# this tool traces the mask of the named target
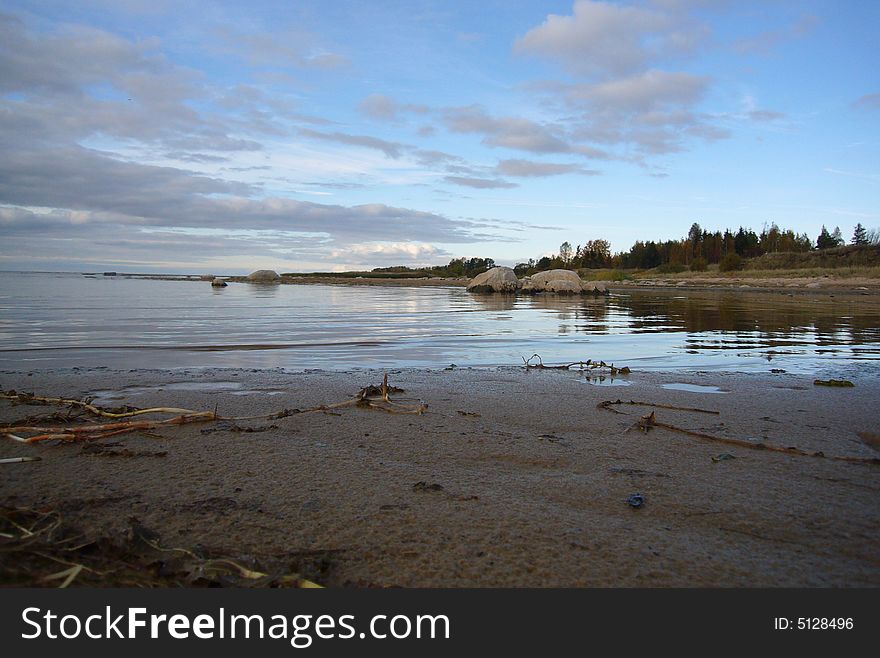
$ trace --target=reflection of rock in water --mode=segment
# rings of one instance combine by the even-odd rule
[[[514,309],[518,299],[512,295],[501,295],[489,293],[481,294],[477,293],[470,296],[474,303],[479,306],[479,310],[486,311],[509,311]]]
[[[570,329],[575,333],[607,333],[609,329],[607,318],[610,310],[609,299],[603,296],[596,297],[590,296],[564,297],[553,295],[537,295],[528,299],[528,303],[530,308],[553,312],[558,320],[571,323]]]
[[[796,297],[770,293],[749,293],[722,291],[689,291],[685,298],[679,290],[674,293],[634,291],[610,298],[611,311],[628,317],[629,331],[653,332],[684,331],[690,333],[725,332],[740,340],[746,340],[744,334],[760,339],[760,345],[771,347],[805,344],[855,344],[877,342],[880,338],[880,303],[866,303],[863,298],[819,298],[800,295]]]

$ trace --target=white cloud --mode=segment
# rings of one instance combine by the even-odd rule
[[[389,141],[366,135],[360,135],[338,132],[328,133],[317,131],[310,129],[300,129],[299,134],[306,137],[373,149],[381,151],[389,158],[396,159],[400,157],[403,150],[410,148],[409,146],[401,143]]]
[[[765,55],[787,41],[809,35],[819,23],[818,17],[810,15],[804,15],[788,27],[782,29],[765,31],[752,36],[736,40],[733,44],[733,49],[740,54],[750,55],[754,54]]]
[[[367,242],[351,244],[342,249],[332,251],[329,256],[334,259],[345,259],[356,262],[399,262],[403,263],[420,262],[425,263],[443,252],[434,245],[428,243],[410,242]]]
[[[445,176],[444,180],[455,185],[479,189],[492,189],[515,188],[517,184],[508,182],[500,179],[491,179],[474,177],[460,176]]]
[[[602,77],[626,75],[642,71],[654,62],[674,54],[691,51],[706,36],[707,28],[678,14],[639,7],[584,0],[576,0],[571,16],[549,15],[541,25],[532,29],[515,43],[516,52],[545,56],[559,61],[576,74]]]
[[[415,104],[410,104],[400,103],[385,95],[381,94],[371,94],[362,100],[358,107],[362,113],[371,118],[384,121],[397,121],[402,113],[409,113],[425,114],[430,110],[427,106]]]
[[[669,72],[658,70],[650,70],[636,75],[607,81],[595,84],[582,84],[570,86],[567,96],[575,102],[581,101],[589,103],[594,109],[618,112],[647,112],[692,105],[696,104],[703,97],[709,81],[707,77],[681,72]]]
[[[541,162],[519,159],[507,159],[499,162],[497,166],[498,172],[504,175],[518,177],[543,177],[567,174],[571,173],[588,174],[596,174],[599,172],[583,169],[579,164],[565,163],[553,163]]]
[[[563,138],[561,128],[543,125],[531,120],[515,117],[502,117],[498,118],[489,116],[479,105],[448,109],[444,114],[444,119],[448,128],[455,133],[479,133],[484,135],[483,142],[487,146],[502,147],[539,153],[565,153],[571,151],[571,147]]]

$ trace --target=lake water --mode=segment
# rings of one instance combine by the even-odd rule
[[[224,367],[346,370],[368,368],[522,365],[522,360],[538,352],[547,364],[592,359],[644,370],[720,370],[764,372],[777,368],[796,373],[880,372],[880,302],[875,297],[681,291],[627,291],[604,298],[514,297],[469,294],[463,288],[230,284],[227,288],[213,289],[208,282],[152,280],[121,277],[85,277],[80,274],[0,273],[0,370],[40,370],[65,367],[160,368]]]

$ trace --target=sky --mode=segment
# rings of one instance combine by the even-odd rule
[[[567,1],[335,0],[221,2],[154,0],[4,1],[0,9],[0,270],[168,272],[234,274],[256,270],[337,271],[396,265],[443,264],[456,257],[489,257],[506,266],[557,252],[562,241],[610,240],[613,251],[627,251],[635,241],[684,237],[694,221],[710,231],[775,224],[816,237],[823,225],[851,236],[855,224],[880,227],[880,1],[635,0],[626,2]]]

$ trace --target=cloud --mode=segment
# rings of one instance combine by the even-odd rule
[[[426,243],[408,242],[370,242],[348,245],[345,249],[332,251],[329,255],[332,259],[358,263],[379,261],[383,262],[410,263],[418,262],[423,265],[440,256],[449,254],[434,245]]]
[[[713,124],[714,117],[696,111],[710,84],[710,78],[683,72],[670,72],[652,69],[635,75],[594,83],[576,83],[546,82],[539,87],[570,111],[577,112],[579,118],[571,121],[570,139],[576,142],[585,142],[612,147],[634,148],[638,156],[616,155],[622,159],[638,159],[646,155],[660,155],[685,150],[688,138],[715,140],[730,136],[727,130]],[[573,151],[580,151],[585,146],[579,144]]]
[[[455,220],[439,215],[379,204],[352,206],[325,204],[277,198],[251,199],[188,198],[182,205],[168,203],[149,209],[149,217],[126,215],[127,201],[117,211],[54,209],[44,212],[13,206],[0,207],[0,225],[4,238],[0,261],[27,264],[46,257],[96,263],[124,260],[147,263],[178,263],[177,268],[189,269],[208,259],[235,257],[255,268],[273,254],[283,254],[286,259],[317,263],[334,253],[347,250],[349,245],[377,241],[399,244],[468,243],[499,237],[497,228],[466,220]],[[374,261],[392,265],[396,253],[378,251],[373,252]]]
[[[429,110],[428,106],[413,104],[406,104],[400,103],[389,97],[381,94],[372,94],[361,101],[358,107],[361,112],[367,116],[373,119],[385,121],[395,121],[399,119],[401,114],[406,112],[411,113],[426,114]]]
[[[204,175],[173,167],[161,167],[120,160],[111,154],[75,146],[51,150],[18,148],[0,157],[0,228],[4,236],[0,257],[3,264],[28,267],[53,253],[58,262],[121,262],[162,264],[177,261],[186,267],[226,256],[236,262],[270,265],[269,256],[281,249],[288,260],[316,263],[345,244],[373,241],[431,243],[469,243],[499,236],[498,230],[477,222],[378,203],[355,205],[325,204],[275,197],[261,197],[261,187]],[[174,248],[156,242],[157,233],[175,244]],[[211,237],[196,241],[198,235]]]
[[[432,167],[433,166],[440,166],[452,164],[461,164],[465,162],[464,158],[441,151],[418,149],[412,153],[420,165]]]
[[[761,122],[769,122],[781,120],[786,118],[785,114],[777,111],[769,110],[751,110],[747,115],[751,120]]]
[[[662,62],[693,53],[708,35],[708,27],[693,17],[690,12],[701,3],[676,0],[633,5],[577,0],[569,16],[551,15],[540,25],[527,32],[515,45],[516,52],[552,58],[577,77],[574,81],[548,80],[532,82],[528,90],[544,96],[544,106],[554,110],[563,118],[556,122],[523,126],[520,131],[531,137],[532,152],[577,154],[596,159],[614,159],[642,163],[646,157],[684,151],[694,139],[713,140],[729,137],[729,132],[713,123],[715,118],[697,110],[712,83],[709,77],[683,71],[667,71],[658,67]],[[516,147],[517,142],[509,137],[513,127],[484,125],[487,143],[503,141]],[[519,139],[519,147],[530,142],[525,139]]]
[[[490,189],[513,188],[517,187],[517,184],[497,179],[492,179],[458,176],[445,176],[444,180],[455,185],[469,187],[479,189]]]
[[[657,70],[650,70],[636,75],[594,84],[580,84],[571,86],[567,91],[568,98],[575,103],[586,102],[593,108],[601,111],[646,113],[693,105],[702,99],[709,81],[707,77],[681,72],[669,72]]]
[[[708,28],[681,15],[646,8],[583,0],[576,0],[571,16],[549,15],[541,25],[532,29],[515,42],[515,52],[547,57],[561,62],[575,74],[601,77],[627,75],[643,70],[658,60],[677,54],[692,51],[706,35]]]
[[[880,173],[874,173],[856,172],[825,167],[824,171],[829,173],[875,182],[880,182]]]
[[[448,173],[455,167],[463,180],[479,169],[457,156],[367,135],[302,126],[332,123],[326,119],[298,113],[299,96],[265,91],[258,71],[245,83],[217,83],[209,74],[183,67],[166,57],[159,39],[130,39],[95,28],[57,25],[41,31],[14,17],[0,16],[0,215],[2,267],[33,267],[35,263],[112,263],[121,268],[180,270],[210,265],[243,269],[279,263],[291,268],[307,262],[314,267],[350,245],[360,261],[387,265],[399,258],[427,258],[445,253],[435,245],[511,239],[504,223],[455,218],[385,203],[331,204],[282,197],[276,190],[283,185],[303,195],[328,190],[366,189],[371,166],[388,166],[380,157],[361,155],[342,167],[337,149],[328,154],[292,140],[289,136],[370,149],[394,160],[411,155],[414,162]],[[255,38],[223,51],[247,58],[253,66],[269,65],[273,57],[281,57],[273,66],[322,67],[338,64],[314,42],[284,44],[273,38]],[[385,116],[428,109],[390,100]],[[373,99],[372,110],[382,115],[382,104]],[[487,178],[489,185],[509,186],[513,184]]]
[[[164,214],[174,217],[174,205],[184,203],[195,195],[251,195],[257,189],[245,184],[207,177],[171,167],[161,167],[121,161],[96,151],[73,146],[65,149],[8,152],[0,160],[0,203],[15,205],[90,211],[118,220],[125,216],[132,221],[150,221],[162,218]]]
[[[339,132],[326,133],[309,129],[300,129],[299,134],[310,138],[369,148],[381,151],[388,157],[393,159],[397,159],[401,157],[401,152],[409,148],[409,146],[398,142],[392,142],[371,136],[363,135],[357,135]]]
[[[351,61],[342,54],[329,51],[319,44],[315,36],[302,30],[272,31],[266,28],[250,31],[242,31],[224,27],[217,30],[216,38],[211,43],[219,52],[244,57],[251,65],[278,68],[290,67],[300,69],[313,69],[321,71],[328,71],[349,66]]]
[[[509,159],[498,162],[497,171],[503,175],[518,177],[545,177],[573,173],[594,175],[600,173],[593,170],[586,170],[577,164],[563,163],[554,163],[538,162],[520,159]]]
[[[0,100],[3,121],[0,127],[3,137],[14,143],[41,144],[47,148],[97,137],[133,140],[162,152],[178,152],[187,160],[206,157],[205,152],[257,151],[263,147],[261,143],[240,133],[249,131],[264,132],[268,129],[267,117],[250,112],[265,99],[244,99],[240,102],[243,115],[234,117],[194,109],[195,101],[203,107],[222,94],[206,85],[199,73],[173,64],[158,51],[160,44],[156,39],[129,41],[101,30],[79,26],[65,26],[47,34],[30,31],[18,18],[0,15],[0,41],[6,46],[0,49],[0,91],[7,95]]]
[[[809,35],[819,23],[819,19],[811,15],[804,15],[791,25],[783,29],[766,31],[753,36],[736,40],[732,45],[733,49],[737,52],[744,55],[765,55],[787,41]]]
[[[871,93],[862,96],[851,104],[854,109],[876,110],[880,109],[880,93]]]
[[[571,147],[560,135],[561,129],[540,124],[530,120],[514,117],[491,118],[479,105],[449,109],[444,112],[444,120],[450,131],[458,133],[479,133],[484,135],[483,142],[487,146],[502,147],[539,153],[566,153],[571,151]]]

